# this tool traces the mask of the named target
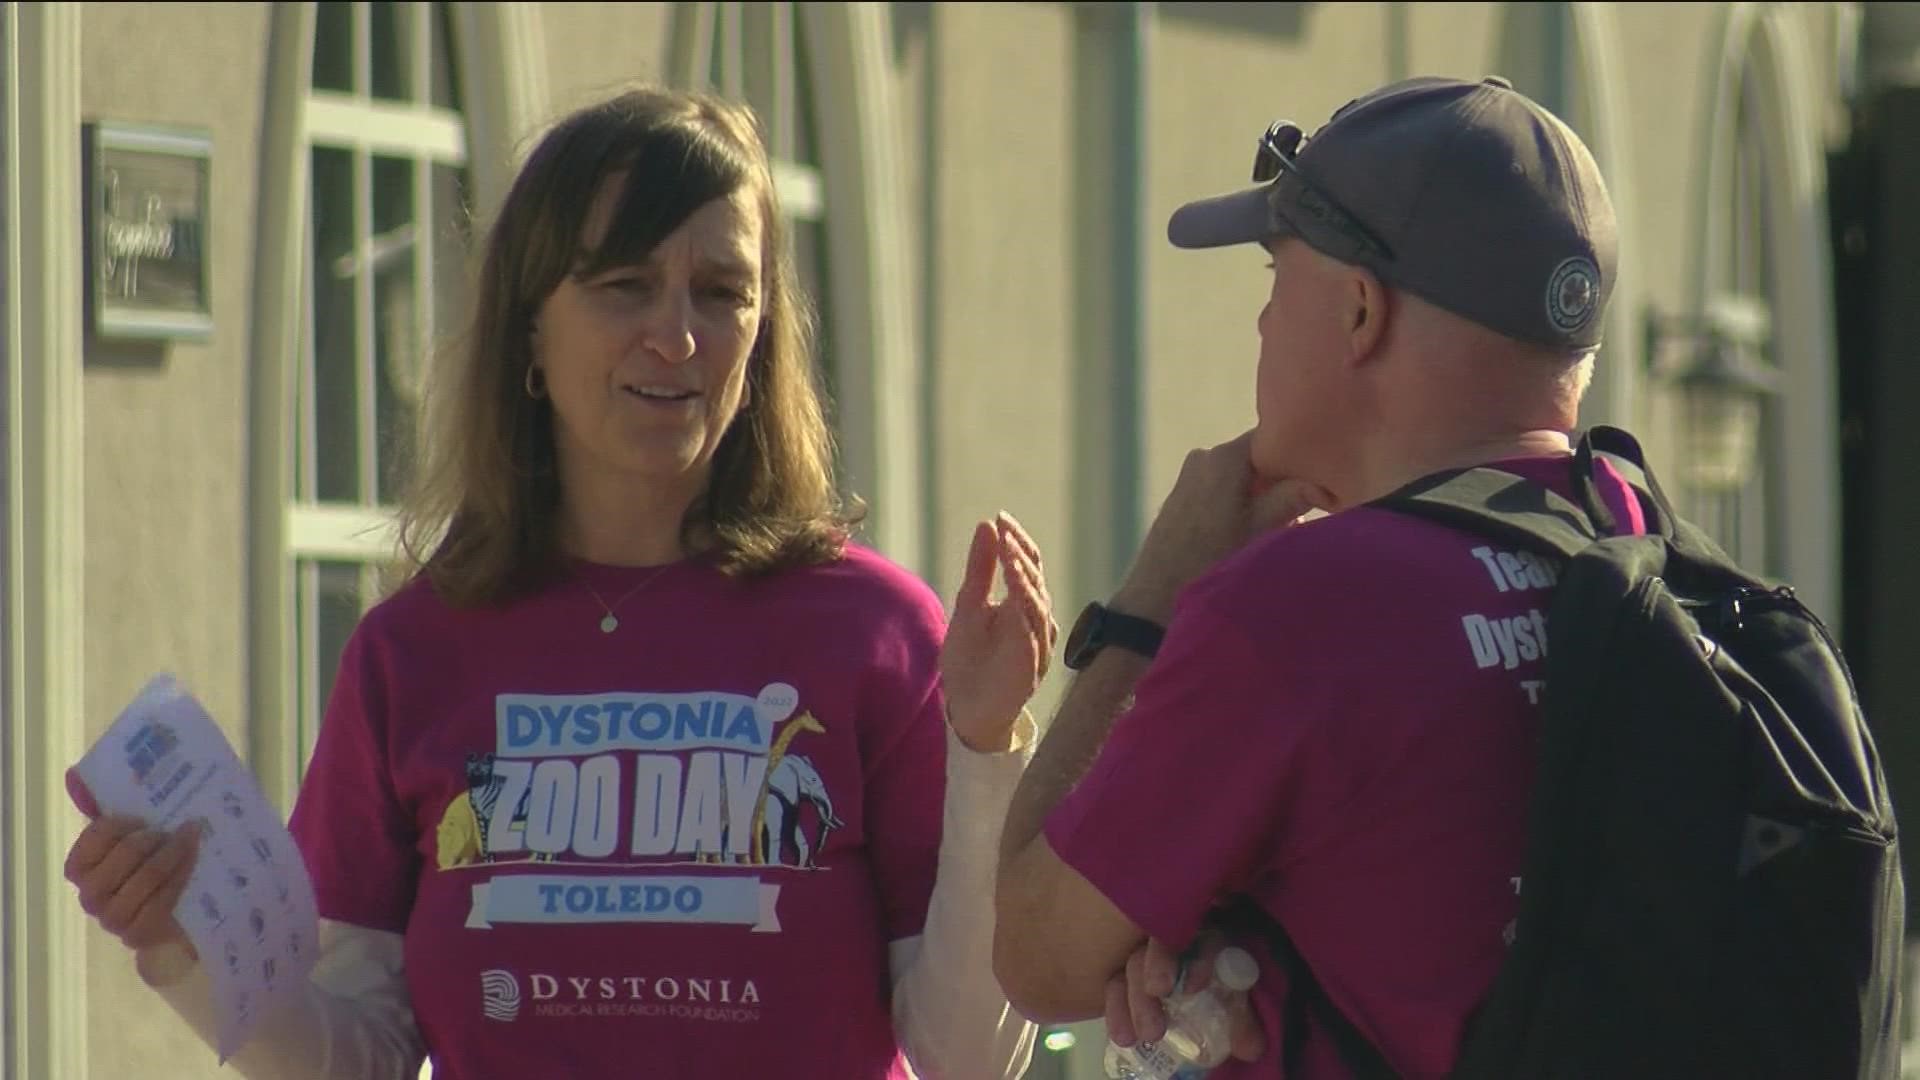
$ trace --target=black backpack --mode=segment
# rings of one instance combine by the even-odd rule
[[[1482,467],[1430,476],[1373,503],[1565,560],[1551,602],[1537,772],[1513,943],[1493,988],[1470,1022],[1453,1076],[1475,1080],[1610,1080],[1618,1078],[1849,1080],[1898,1076],[1904,895],[1894,816],[1875,746],[1837,643],[1789,589],[1753,577],[1672,510],[1629,434],[1602,426],[1582,437],[1572,464],[1581,506],[1518,476]],[[1226,912],[1228,926],[1255,918],[1290,978],[1285,1034],[1287,1075],[1294,1076],[1307,1016],[1316,1016],[1358,1078],[1396,1076],[1375,1047],[1332,1005],[1283,930],[1243,900]],[[1649,520],[1646,536],[1621,535],[1593,480],[1595,452],[1605,453],[1637,490]]]

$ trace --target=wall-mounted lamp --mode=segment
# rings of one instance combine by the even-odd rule
[[[1685,456],[1682,469],[1685,482],[1699,491],[1732,491],[1744,486],[1755,462],[1764,405],[1779,389],[1778,373],[1765,359],[1771,340],[1771,321],[1767,305],[1756,297],[1723,293],[1709,298],[1700,315],[1671,317],[1650,310],[1646,319],[1645,359],[1650,374],[1681,391]]]

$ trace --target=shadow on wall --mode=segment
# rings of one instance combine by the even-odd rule
[[[167,366],[168,345],[158,342],[102,339],[90,334],[86,337],[84,364],[87,368],[144,371],[159,373]]]
[[[891,4],[890,21],[893,36],[894,58],[897,63],[908,54],[913,43],[923,38],[930,31],[932,16],[932,2],[896,2]]]

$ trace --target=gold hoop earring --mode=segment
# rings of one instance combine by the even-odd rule
[[[524,383],[525,392],[530,399],[537,401],[544,397],[546,389],[544,375],[540,373],[538,365],[529,363],[525,370]],[[536,375],[540,376],[538,385],[536,383]]]

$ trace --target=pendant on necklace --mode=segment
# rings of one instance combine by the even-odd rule
[[[616,617],[612,613],[607,613],[600,622],[600,628],[603,633],[610,634],[614,632],[618,627],[619,623]]]

